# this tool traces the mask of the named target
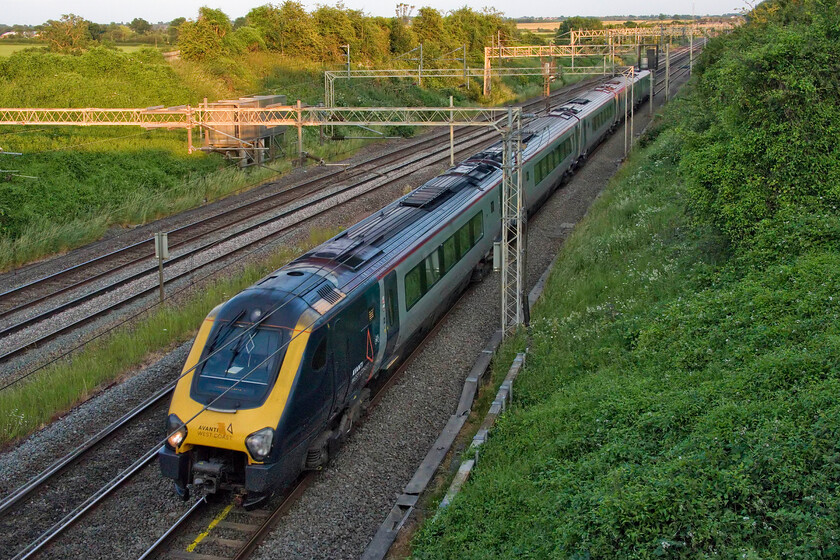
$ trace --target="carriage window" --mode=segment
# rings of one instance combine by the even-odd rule
[[[441,272],[439,255],[439,251],[435,251],[425,259],[426,279],[426,287],[424,291],[432,287],[441,278]]]
[[[316,349],[313,354],[311,365],[313,371],[318,371],[322,369],[326,364],[326,337],[324,337],[318,345]]]
[[[406,310],[410,309],[464,256],[483,236],[483,213],[479,212],[462,226],[449,238],[404,276],[405,288]]]
[[[483,236],[483,214],[480,212],[470,220],[471,234],[471,245],[475,245]]]
[[[410,309],[420,298],[423,294],[422,279],[422,262],[421,264],[412,269],[405,277],[405,289],[406,309]]]
[[[458,259],[455,236],[452,236],[444,242],[442,246],[444,270],[447,271],[451,269],[457,261]]]
[[[459,259],[467,253],[471,247],[470,235],[469,230],[469,225],[465,223],[465,225],[461,227],[455,235],[458,243],[459,255]]]

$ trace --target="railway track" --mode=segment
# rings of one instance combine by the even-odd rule
[[[158,451],[165,441],[165,436],[146,450],[142,455],[18,552],[12,560],[24,560],[35,557],[56,539],[81,520],[90,514],[108,498],[128,483],[145,468],[155,461]],[[49,481],[79,461],[85,453],[89,453],[101,446],[142,414],[165,403],[175,385],[174,380],[145,401],[66,456],[52,465],[29,483],[0,502],[0,515],[7,515]],[[244,539],[217,539],[208,541],[237,551],[230,558],[245,558],[255,549],[276,523],[302,493],[315,476],[313,471],[302,475],[288,494],[269,512],[239,512],[252,518],[252,523],[234,523],[221,526],[243,533]],[[152,557],[167,545],[181,528],[185,527],[192,519],[204,513],[210,503],[206,496],[202,496],[159,538],[144,552],[141,558]],[[368,411],[374,409],[390,387],[395,383],[440,327],[442,319],[424,338],[418,346],[391,375],[380,379],[374,387]],[[201,560],[201,556],[188,553],[174,554],[178,557]]]
[[[183,249],[163,266],[171,272],[164,285],[170,286],[194,274],[281,237],[303,223],[325,213],[339,203],[330,205],[328,201],[356,189],[353,200],[388,185],[413,167],[435,165],[447,160],[448,145],[441,143],[449,131],[435,134],[388,154],[371,158],[355,166],[353,171],[333,172],[235,208],[223,211],[172,230],[173,240],[172,249]],[[156,292],[156,265],[153,261],[153,240],[147,239],[12,289],[0,294],[0,306],[6,306],[0,313],[0,320],[6,323],[0,330],[0,363],[6,363],[123,307]],[[208,260],[201,259],[202,252],[219,247],[241,236],[274,224],[318,205],[327,206],[286,226]],[[118,289],[145,281],[146,285],[133,293],[96,309],[88,308],[82,317],[61,323],[61,314],[84,305]],[[458,153],[472,153],[496,140],[493,132],[470,130],[465,127],[455,132],[459,140]],[[18,334],[51,319],[51,330],[29,337]],[[582,83],[553,95],[554,99],[572,97],[589,84]],[[538,100],[525,105],[529,109],[541,107],[546,101]],[[68,298],[48,307],[46,302],[67,294]],[[338,177],[344,183],[340,189],[328,188]],[[76,295],[71,294],[101,280],[101,284]],[[171,271],[184,262],[188,270]],[[113,281],[106,279],[118,273],[124,273]],[[199,266],[188,266],[197,259]],[[302,198],[308,202],[295,205]]]
[[[134,422],[142,415],[160,406],[169,395],[174,386],[174,381],[161,389],[154,395],[92,438],[55,463],[28,483],[5,498],[0,503],[0,515],[5,515],[21,506],[50,481],[77,463],[85,456],[117,436],[122,429]],[[108,483],[95,492],[38,538],[19,552],[15,558],[28,558],[35,555],[60,534],[91,512],[104,500],[116,490],[125,484],[153,460],[161,442],[158,442]],[[187,514],[156,543],[156,549],[165,546],[172,534],[177,533],[179,527],[183,527],[189,519],[199,511],[204,509],[204,505],[195,505],[195,511]],[[264,533],[262,528],[251,532],[259,540]],[[672,70],[672,76],[684,69],[675,66]],[[384,389],[377,392],[377,398],[384,393]],[[267,519],[276,517],[274,511]],[[395,379],[399,376],[399,372],[390,378]],[[281,510],[288,500],[281,503]],[[237,551],[236,558],[243,557]],[[250,542],[250,538],[240,540]],[[193,555],[188,558],[198,558]]]
[[[429,147],[439,146],[442,140],[448,140],[448,132],[434,132],[392,152],[367,159],[345,170],[331,172],[295,185],[281,191],[236,207],[228,209],[174,229],[168,232],[172,239],[169,247],[175,248],[200,238],[204,231],[218,226],[221,221],[225,226],[234,225],[264,211],[263,207],[284,204],[311,193],[333,180],[359,176],[366,173],[371,173],[370,168],[398,163],[404,158]],[[25,283],[0,293],[0,320],[25,309],[35,303],[54,297],[74,288],[82,286],[102,276],[101,272],[96,272],[96,267],[106,263],[114,263],[119,266],[127,266],[151,258],[154,254],[154,238],[149,238],[134,243],[37,279]],[[590,79],[553,94],[553,99],[581,90],[594,79]],[[470,132],[469,127],[456,127],[455,135],[458,140]],[[525,107],[539,107],[545,100],[528,102]],[[35,290],[49,292],[33,298],[30,294]]]
[[[314,480],[316,472],[305,472],[296,482],[293,488],[271,510],[253,515],[256,512],[240,512],[247,515],[250,513],[254,522],[226,524],[222,521],[213,524],[211,529],[219,526],[239,532],[245,539],[228,539],[212,537],[204,539],[210,532],[206,530],[196,537],[186,551],[166,550],[167,546],[172,544],[180,530],[187,526],[192,519],[199,516],[208,501],[203,497],[198,499],[188,511],[180,518],[140,556],[140,560],[163,555],[183,560],[203,560],[209,556],[194,552],[198,544],[203,542],[214,547],[213,555],[220,559],[244,560],[255,550],[281,518],[291,507],[295,501]],[[446,318],[458,304],[463,296],[462,293],[446,313],[426,335],[420,343],[392,374],[382,379],[374,389],[368,412],[376,407],[383,397],[415,359],[439,330]],[[228,554],[219,556],[219,548]],[[216,520],[219,512],[214,511],[217,516],[210,515]]]

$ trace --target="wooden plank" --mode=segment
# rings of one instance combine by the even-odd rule
[[[222,521],[217,524],[217,527],[221,528],[225,528],[247,533],[252,533],[256,531],[260,526],[256,525],[242,523],[230,522],[226,521]]]
[[[216,544],[222,546],[233,548],[241,548],[245,546],[248,541],[236,539],[232,539],[217,537],[208,537],[202,542]]]
[[[230,560],[230,558],[213,555],[192,553],[193,552],[180,551],[168,552],[168,557],[179,560]]]

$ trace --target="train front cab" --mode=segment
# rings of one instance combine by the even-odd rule
[[[176,492],[186,498],[188,485],[200,486],[206,491],[231,490],[245,493],[244,506],[254,507],[265,500],[273,490],[291,483],[303,469],[320,467],[360,414],[365,395],[362,389],[372,373],[379,342],[378,284],[374,284],[359,296],[336,307],[336,312],[324,318],[302,299],[287,293],[278,303],[276,290],[259,298],[259,290],[247,290],[210,314],[202,326],[183,370],[187,373],[175,388],[167,428],[173,434],[158,454],[163,475],[175,481]],[[249,332],[260,315],[278,304],[281,309]],[[327,311],[324,299],[314,303]]]
[[[278,482],[296,470],[295,460],[304,430],[289,425],[286,412],[303,364],[317,362],[321,333],[317,323],[319,316],[299,298],[288,294],[279,299],[276,291],[250,288],[210,313],[202,325],[184,367],[184,373],[174,390],[167,425],[168,440],[159,455],[162,474],[175,480],[178,493],[186,495],[187,484],[201,485],[211,492],[221,489],[243,489],[255,497],[265,494]]]

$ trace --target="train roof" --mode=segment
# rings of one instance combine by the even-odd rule
[[[500,141],[451,168],[295,260],[262,280],[252,287],[279,290],[301,297],[322,314],[352,291],[364,285],[370,280],[380,278],[420,246],[439,229],[472,206],[502,179],[502,145]],[[529,120],[523,127],[523,155],[525,162],[538,154],[546,145],[573,128],[577,121],[566,114],[557,114],[553,111],[549,115]],[[614,97],[612,91],[596,89],[588,92],[566,104],[578,108],[581,117]],[[611,85],[623,88],[623,81]]]

